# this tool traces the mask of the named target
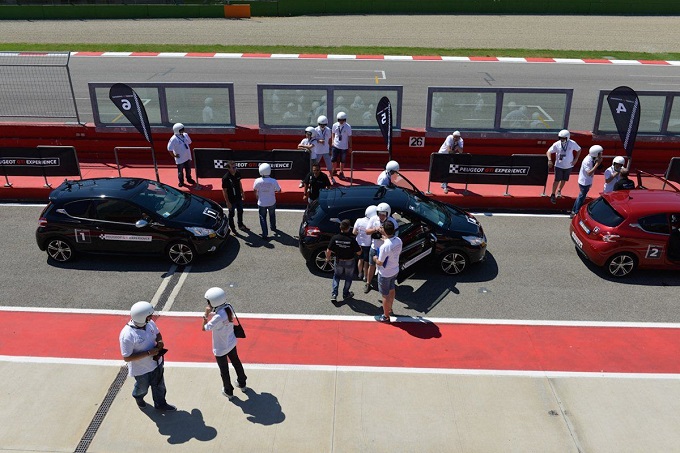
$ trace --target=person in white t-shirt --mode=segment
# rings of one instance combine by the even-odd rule
[[[377,214],[370,219],[368,228],[366,229],[366,233],[372,237],[371,248],[369,252],[369,266],[365,284],[364,293],[368,293],[371,289],[371,285],[376,268],[374,258],[378,253],[379,249],[383,242],[384,225],[387,221],[394,225],[395,229],[398,228],[398,224],[395,219],[391,217],[391,206],[387,203],[383,202],[377,205],[376,210]]]
[[[392,180],[392,175],[400,170],[400,167],[397,161],[392,160],[387,163],[384,171],[380,173],[377,179],[377,185],[389,187],[393,185]]]
[[[259,214],[259,218],[262,231],[262,238],[268,240],[268,231],[266,217],[268,211],[270,224],[272,231],[277,231],[276,224],[276,193],[281,192],[281,189],[276,179],[270,177],[271,171],[271,167],[267,162],[259,165],[259,172],[261,176],[255,180],[253,187],[257,200]]]
[[[317,141],[316,132],[314,127],[308,126],[305,130],[305,136],[298,145],[298,149],[308,151],[310,154],[310,172],[311,170],[311,166],[316,163],[318,158],[316,153]],[[299,188],[304,188],[304,180],[300,180]]]
[[[459,131],[454,131],[451,135],[447,136],[445,140],[438,151],[438,153],[447,154],[453,154],[462,153],[464,146],[464,142]],[[447,183],[442,183],[441,187],[446,195],[449,191]]]
[[[332,133],[330,128],[327,127],[328,123],[327,116],[321,115],[317,118],[318,125],[315,129],[316,134],[317,144],[315,151],[319,162],[323,159],[325,163],[326,169],[328,171],[331,184],[335,184],[332,172],[332,163],[330,153],[330,149]]]
[[[594,173],[601,163],[602,159],[603,147],[599,145],[592,145],[589,150],[589,155],[584,158],[581,165],[578,181],[580,192],[573,206],[570,216],[572,219],[579,210],[585,201],[588,191],[592,185]]]
[[[332,161],[333,167],[331,176],[335,176],[338,169],[339,169],[338,177],[344,180],[344,163],[348,152],[351,152],[352,146],[352,128],[347,122],[347,117],[346,112],[342,111],[337,114],[337,122],[332,125]]]
[[[369,226],[371,218],[377,214],[375,204],[366,208],[365,213],[365,217],[356,220],[353,229],[353,233],[356,237],[356,241],[361,247],[362,251],[358,261],[358,278],[366,282],[366,275],[368,274],[369,262],[369,254],[371,246],[371,237],[366,232],[366,230]]]
[[[548,161],[548,169],[554,165],[554,180],[550,197],[551,203],[556,204],[556,198],[562,198],[561,191],[568,180],[573,167],[578,160],[581,152],[581,147],[574,141],[570,139],[570,132],[565,129],[558,133],[558,141],[553,143],[546,153]],[[552,157],[553,153],[555,156],[555,162],[553,165]]]
[[[625,162],[625,158],[621,156],[616,156],[613,160],[612,166],[606,169],[604,173],[605,181],[603,191],[605,193],[612,192],[614,189],[614,187],[621,177],[621,170],[623,169]]]
[[[248,390],[246,384],[247,377],[237,351],[237,339],[234,332],[234,311],[232,306],[226,302],[226,293],[220,287],[212,287],[205,292],[205,298],[208,304],[205,309],[202,326],[202,331],[212,331],[212,350],[219,368],[223,385],[222,394],[230,400],[234,398],[233,392],[234,388],[230,380],[229,369],[229,360],[237,373],[237,386],[244,393]]]
[[[385,222],[383,229],[384,241],[380,247],[378,256],[373,258],[378,270],[378,288],[383,300],[383,314],[375,317],[377,321],[382,322],[389,323],[396,291],[396,282],[399,271],[399,260],[403,245],[401,239],[393,235],[396,229],[391,222]]]
[[[212,124],[214,120],[214,113],[212,108],[213,102],[213,97],[207,97],[204,101],[204,108],[202,112],[202,119],[204,124]]]
[[[190,147],[189,146],[192,142],[190,137],[185,131],[184,125],[181,123],[177,123],[173,125],[173,135],[168,142],[167,149],[172,155],[174,157],[178,172],[178,186],[181,187],[185,186],[184,179],[184,172],[186,175],[186,179],[188,183],[193,185],[197,183],[191,178],[191,164],[192,160]]]
[[[176,407],[166,403],[166,388],[164,379],[163,354],[165,353],[164,344],[161,333],[152,318],[155,309],[149,302],[139,301],[132,306],[130,311],[131,319],[122,329],[119,336],[120,349],[124,360],[128,366],[128,375],[135,379],[132,395],[140,409],[147,408],[147,403],[143,400],[150,386],[155,409],[162,411],[175,411]]]

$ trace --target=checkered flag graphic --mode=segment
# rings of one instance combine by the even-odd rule
[[[459,173],[459,165],[457,164],[450,164],[449,169],[449,173],[453,173],[455,174]]]
[[[214,168],[218,169],[222,169],[226,168],[227,162],[229,161],[225,160],[214,160]]]

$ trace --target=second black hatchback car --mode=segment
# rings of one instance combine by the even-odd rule
[[[357,218],[364,217],[366,207],[384,202],[388,203],[399,226],[396,233],[404,243],[399,263],[402,273],[425,259],[433,260],[441,272],[451,275],[459,274],[468,268],[470,264],[482,261],[485,257],[487,241],[482,226],[474,216],[454,206],[427,197],[415,188],[372,186],[353,186],[321,191],[319,198],[310,204],[305,212],[299,231],[299,247],[303,257],[319,271],[330,272],[333,268],[325,259],[325,251],[331,237],[339,232],[339,222],[344,219],[350,219],[353,223]]]
[[[228,236],[228,223],[224,212],[218,204],[212,201],[151,180],[135,178],[99,178],[64,182],[50,193],[48,204],[41,214],[36,234],[37,246],[46,252],[52,260],[66,262],[72,259],[76,252],[130,254],[164,254],[176,265],[189,265],[196,255],[216,251]]]

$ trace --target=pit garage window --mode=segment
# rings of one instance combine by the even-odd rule
[[[663,91],[636,91],[640,102],[640,119],[638,133],[638,139],[647,136],[661,136],[667,139],[671,136],[677,135],[680,131],[680,93]],[[599,94],[593,133],[597,135],[614,135],[618,140],[618,134],[611,111],[606,99],[610,92],[609,90],[602,90]]]

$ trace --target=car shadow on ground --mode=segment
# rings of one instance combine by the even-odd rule
[[[622,284],[646,286],[680,286],[680,273],[674,270],[640,269],[636,269],[628,276],[619,278],[611,276],[605,269],[596,265],[581,255],[575,247],[577,255],[583,264],[592,272],[603,280]]]

